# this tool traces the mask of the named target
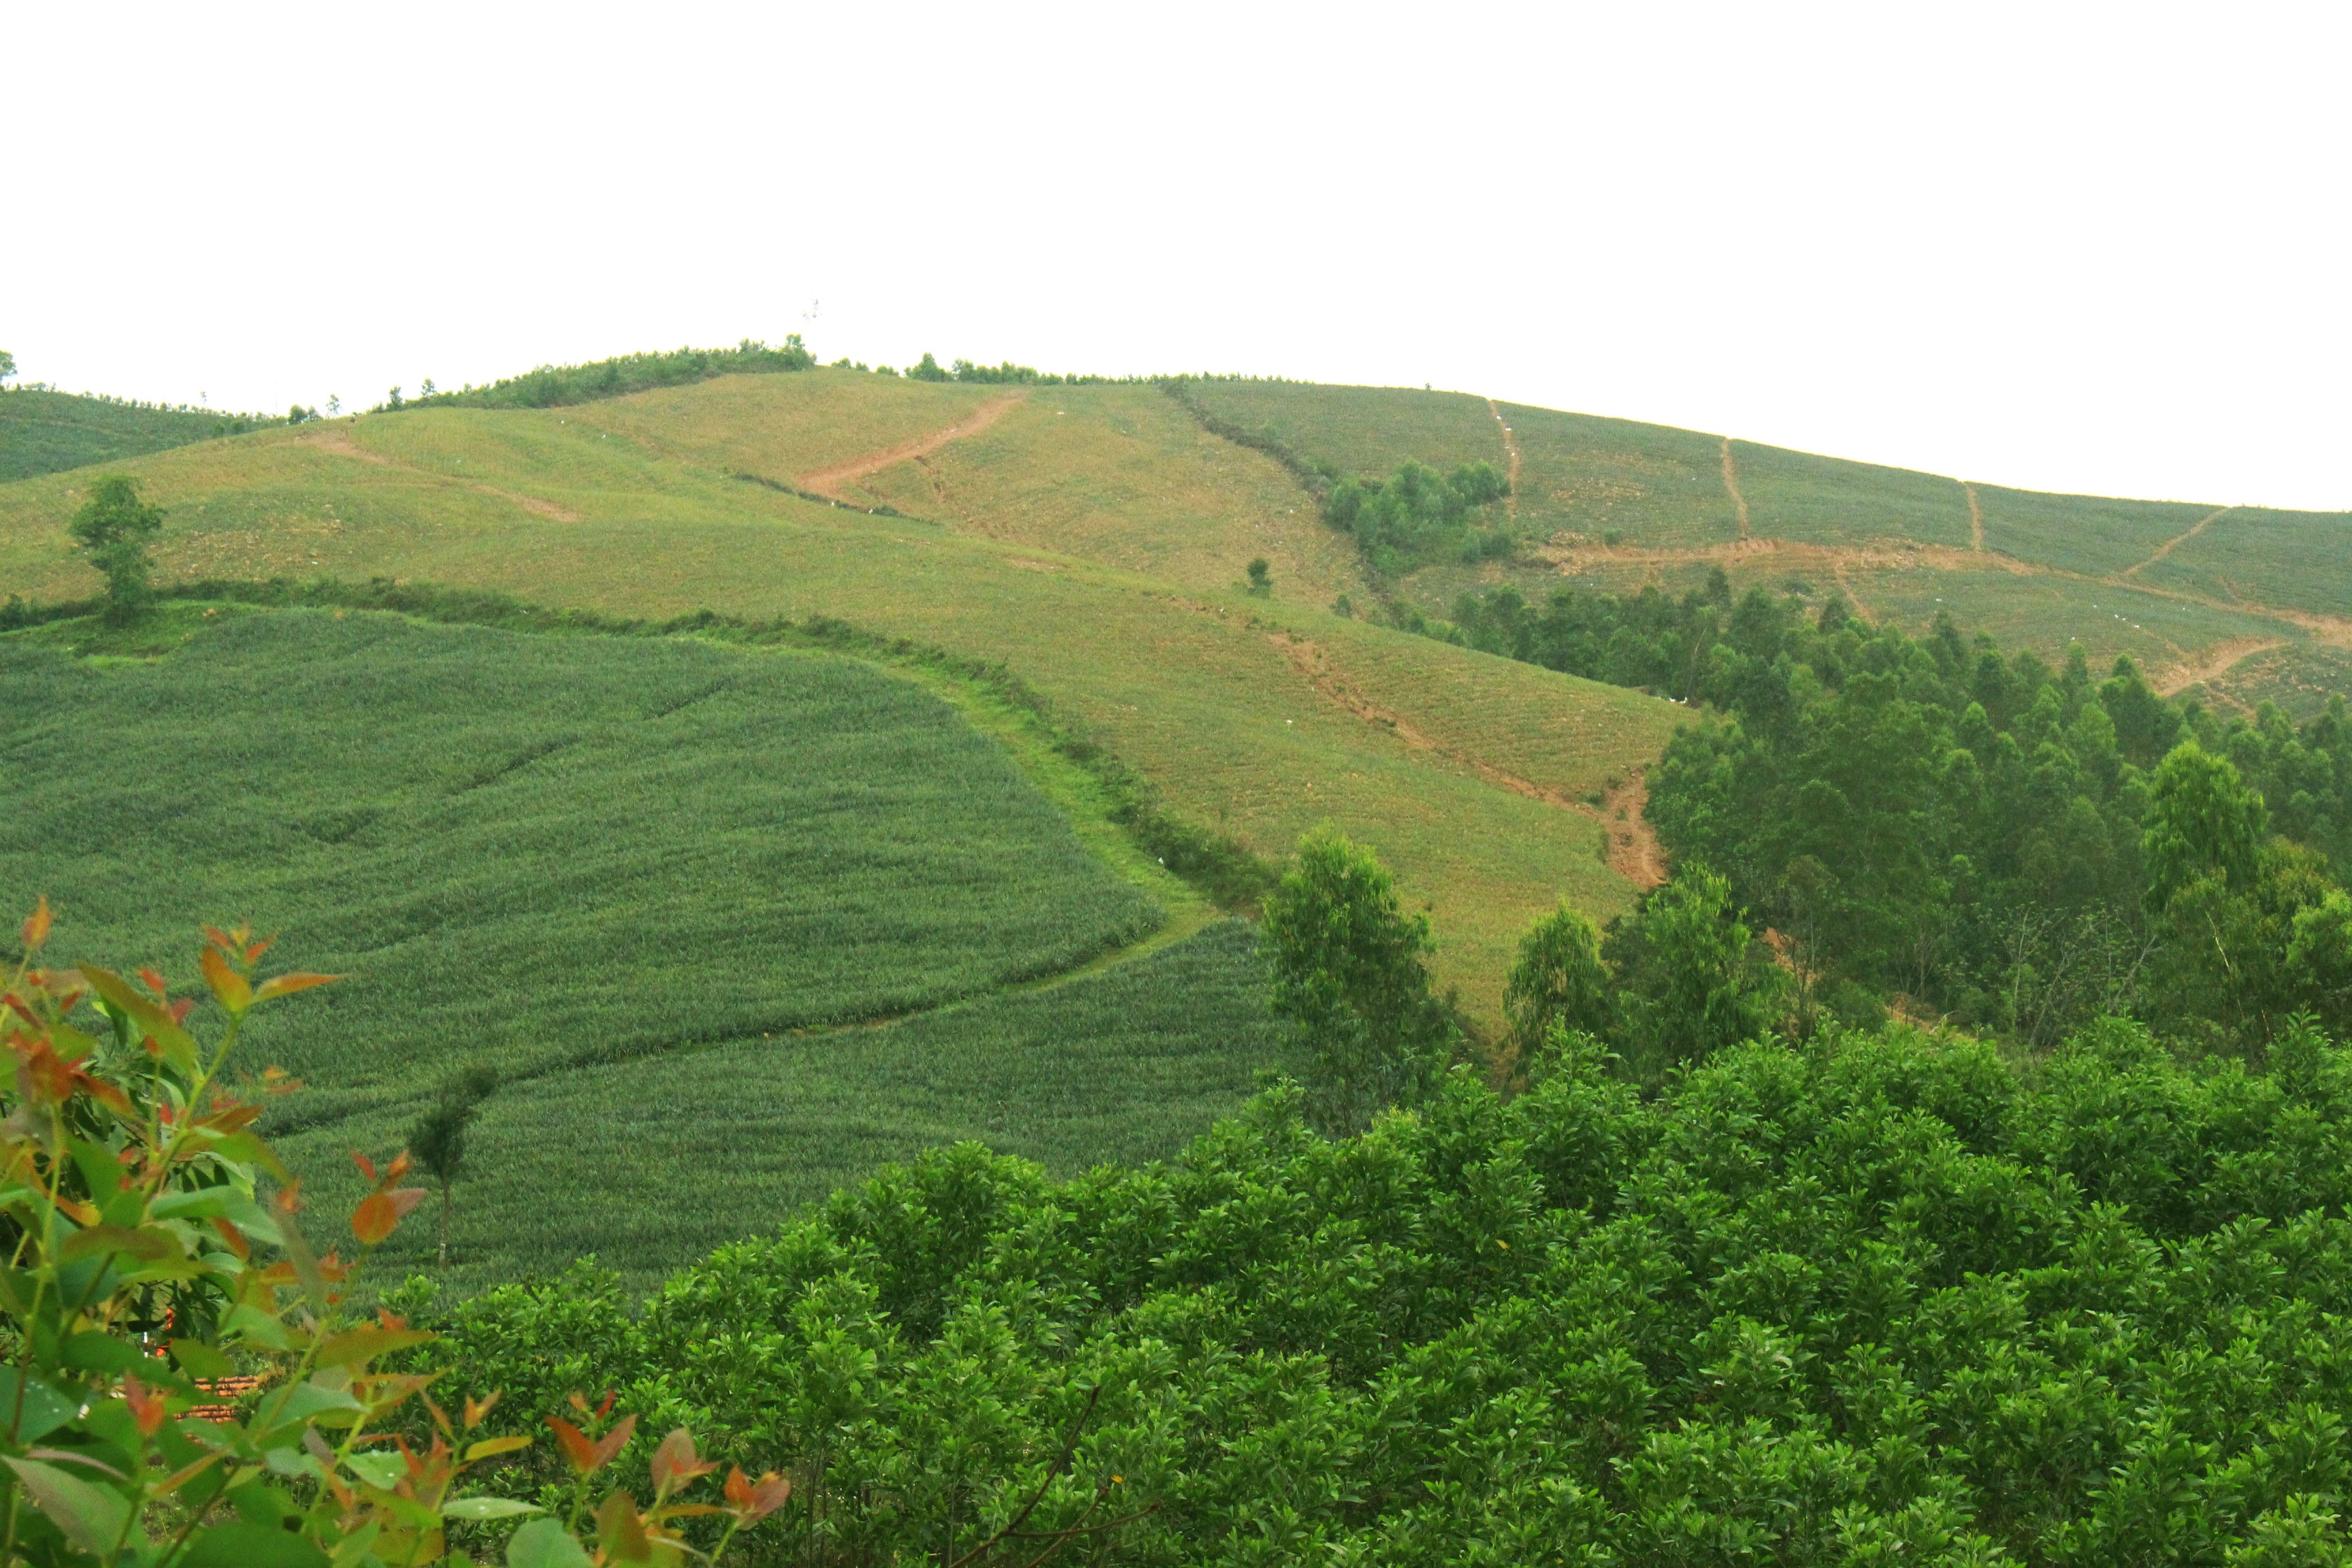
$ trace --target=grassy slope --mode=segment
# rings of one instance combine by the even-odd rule
[[[1248,928],[1217,921],[1106,822],[1082,775],[1013,716],[940,677],[929,682],[1007,746],[1000,752],[911,685],[841,657],[601,637],[524,637],[370,616],[175,605],[133,637],[64,622],[0,640],[7,806],[0,873],[11,887],[48,889],[76,955],[119,963],[161,956],[184,987],[190,920],[253,917],[284,933],[269,961],[347,975],[261,1016],[245,1065],[288,1064],[308,1083],[277,1116],[319,1213],[340,1214],[357,1194],[347,1150],[389,1155],[450,1065],[487,1059],[506,1074],[474,1131],[451,1282],[467,1289],[597,1253],[640,1284],[844,1183],[933,1144],[977,1137],[1065,1171],[1170,1153],[1248,1093],[1256,1070],[1283,1065]],[[977,988],[981,995],[878,1026],[794,1030],[805,1020],[921,1005]],[[1172,908],[1159,934],[1084,963],[1086,948],[1135,931],[1153,902]],[[394,1268],[426,1262],[434,1225],[411,1225],[392,1249]],[[62,658],[73,647],[168,650],[162,660]]]
[[[93,397],[32,389],[0,392],[0,482],[116,460],[214,438],[227,427],[226,418],[211,414],[138,407]]]
[[[1066,971],[1155,929],[1165,914],[1145,889],[1103,867],[1008,755],[919,689],[841,658],[667,640],[530,636],[414,624],[396,616],[298,611],[233,617],[156,662],[104,668],[11,638],[0,649],[7,724],[0,735],[0,878],[24,900],[47,891],[81,955],[122,964],[178,951],[198,920],[286,932],[276,963],[353,976],[347,985],[288,1003],[275,1033],[276,1059],[310,1082],[303,1119],[410,1103],[465,1059],[528,1077],[714,1040],[905,1012]]]
[[[184,575],[380,574],[505,589],[542,602],[651,616],[709,608],[760,616],[823,614],[1007,663],[1155,781],[1174,808],[1276,856],[1325,817],[1370,841],[1396,867],[1409,895],[1435,908],[1442,977],[1491,1018],[1517,937],[1534,914],[1562,895],[1602,919],[1627,906],[1633,889],[1594,856],[1595,823],[1493,781],[1481,763],[1579,798],[1654,754],[1681,714],[1669,705],[1368,626],[1322,611],[1338,576],[1318,577],[1311,563],[1328,544],[1295,489],[1281,517],[1297,531],[1270,602],[1222,588],[1257,552],[1286,482],[1274,464],[1244,452],[1206,477],[1186,459],[1197,437],[1164,422],[1163,398],[1139,387],[1045,414],[1045,387],[992,429],[1062,478],[1024,481],[1098,495],[1061,536],[1036,543],[812,504],[724,476],[750,457],[789,476],[839,460],[848,439],[822,410],[779,417],[774,398],[834,386],[845,400],[936,399],[936,430],[970,410],[972,391],[825,372],[719,381],[587,408],[524,413],[441,410],[267,432],[140,460],[130,467],[172,510],[161,558]],[[68,473],[0,488],[0,585],[49,598],[91,591],[59,533],[83,477]],[[1131,549],[1199,576],[1190,586],[1055,550]],[[1360,713],[1341,694],[1368,686],[1410,736]],[[1322,656],[1321,685],[1296,663],[1284,636],[1311,639]],[[894,413],[877,444],[892,446],[920,421]],[[1170,507],[1153,487],[1181,482],[1200,500]],[[1495,716],[1463,703],[1470,689],[1484,691]]]
[[[2009,642],[2056,656],[2077,638],[2101,665],[2126,652],[2168,686],[2226,665],[2200,694],[2234,707],[2272,696],[2300,710],[2325,701],[2352,640],[2352,513],[2288,513],[2074,496],[1974,486],[1984,543],[1978,552],[1965,485],[1939,477],[1731,441],[1735,478],[1750,514],[1746,543],[1724,476],[1721,437],[1504,404],[1499,405],[1522,458],[1516,512],[1530,532],[1553,539],[1543,563],[1507,568],[1434,567],[1416,575],[1406,590],[1441,612],[1461,592],[1508,579],[1538,595],[1563,581],[1617,590],[1648,582],[1678,592],[1720,563],[1738,585],[1845,593],[1868,613],[1923,626],[1940,608]],[[1207,407],[1252,428],[1267,427],[1304,453],[1360,472],[1385,472],[1410,458],[1436,464],[1496,459],[1498,436],[1482,401],[1461,395],[1268,383],[1203,383],[1196,391]],[[2286,646],[2231,665],[2232,652],[2283,642]]]
[[[1228,920],[1160,951],[1065,984],[1008,993],[887,1026],[773,1042],[757,1040],[532,1080],[498,1093],[468,1139],[478,1174],[460,1187],[449,1279],[465,1289],[528,1272],[551,1274],[592,1251],[642,1287],[724,1242],[769,1231],[797,1205],[936,1144],[974,1138],[1068,1174],[1103,1162],[1166,1158],[1252,1091],[1255,1068],[1283,1065],[1250,928]],[[389,1152],[402,1139],[401,1117],[381,1112],[287,1140],[289,1155],[320,1173],[311,1197],[319,1213],[333,1213],[357,1196],[344,1157],[348,1149]],[[394,1237],[379,1280],[428,1261],[438,1213],[424,1212]],[[533,1223],[513,1225],[519,1205]]]

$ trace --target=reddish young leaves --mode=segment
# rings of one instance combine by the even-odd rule
[[[766,1472],[756,1483],[748,1479],[739,1466],[731,1468],[723,1488],[730,1510],[746,1526],[758,1522],[782,1506],[791,1494],[791,1480],[773,1471]]]
[[[584,1477],[602,1468],[619,1453],[634,1433],[637,1417],[633,1414],[625,1416],[600,1439],[591,1439],[571,1423],[560,1417],[548,1417],[548,1424],[555,1432],[567,1458],[578,1475]]]

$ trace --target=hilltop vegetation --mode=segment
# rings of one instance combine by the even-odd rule
[[[149,454],[244,432],[263,423],[257,416],[155,405],[107,397],[56,392],[43,387],[0,388],[0,483]]]

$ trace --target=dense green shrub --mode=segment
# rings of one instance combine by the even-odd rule
[[[1460,1074],[1423,1110],[1335,1143],[1306,1129],[1296,1092],[1274,1093],[1165,1168],[1106,1169],[1065,1184],[969,1146],[938,1152],[677,1276],[636,1320],[593,1273],[492,1294],[446,1315],[451,1387],[503,1386],[520,1410],[553,1409],[572,1385],[614,1386],[622,1409],[715,1436],[714,1451],[797,1455],[784,1562],[932,1561],[1030,1497],[1092,1397],[1094,1413],[1040,1517],[1072,1521],[1101,1496],[1150,1513],[1109,1536],[1097,1561],[1118,1563],[2331,1563],[2343,1561],[2352,1372],[2340,1329],[2352,1292],[2352,1056],[2306,1028],[2283,1038],[2273,1074],[2177,1066],[2132,1025],[2106,1023],[2022,1074],[1984,1046],[1895,1029],[1727,1051],[1649,1100],[1584,1058],[1507,1102]]]
[[[1369,568],[1378,576],[1391,576],[1433,560],[1455,556],[1471,561],[1508,556],[1514,547],[1511,534],[1488,517],[1485,510],[1508,494],[1507,483],[1487,463],[1459,465],[1448,477],[1410,460],[1387,480],[1375,483],[1347,479],[1336,484],[1322,500],[1323,520],[1354,537]]]

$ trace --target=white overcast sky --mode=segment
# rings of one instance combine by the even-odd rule
[[[2352,506],[2351,9],[2348,5],[0,5],[7,153],[0,169],[0,334],[27,381],[243,409],[381,399],[389,385],[483,381],[543,363],[803,331],[818,354],[903,364],[923,353],[1113,374],[1206,369],[1472,391],[2035,488],[2336,510]]]

